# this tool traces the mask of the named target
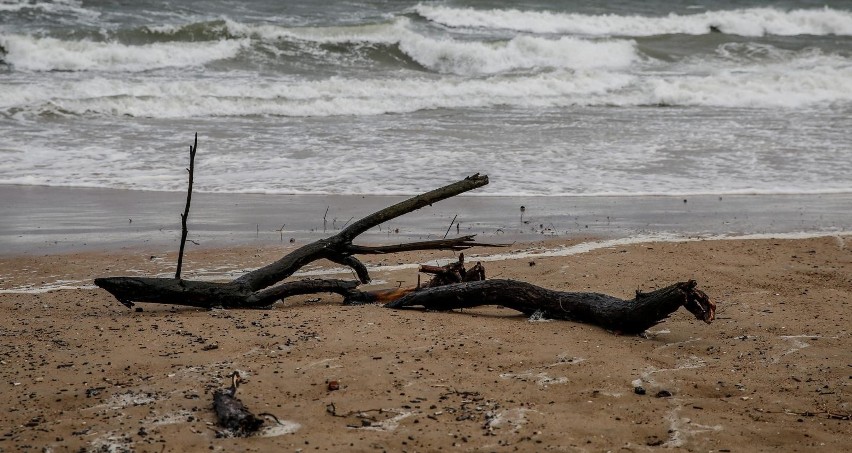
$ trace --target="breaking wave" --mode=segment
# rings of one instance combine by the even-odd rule
[[[744,36],[785,35],[852,35],[852,12],[828,8],[816,9],[799,9],[788,11],[775,8],[757,8],[714,11],[685,15],[672,13],[661,17],[654,17],[635,15],[593,15],[539,11],[524,11],[516,9],[490,9],[458,8],[420,4],[415,9],[416,13],[428,20],[451,27],[500,29],[534,33],[544,33],[575,34],[597,36],[625,36],[638,37],[668,34],[706,34],[712,31]]]

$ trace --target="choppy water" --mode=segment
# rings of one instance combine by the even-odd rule
[[[200,140],[195,190],[216,192],[397,194],[421,191],[474,172],[489,173],[493,183],[480,193],[508,195],[799,193],[852,192],[852,4],[847,1],[656,1],[518,2],[496,1],[219,1],[205,2],[0,0],[0,184],[107,187],[152,190],[184,190],[188,144],[197,130]]]

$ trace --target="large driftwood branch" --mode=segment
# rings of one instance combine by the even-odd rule
[[[628,334],[640,333],[663,320],[682,306],[704,322],[711,323],[715,316],[715,306],[703,292],[697,289],[697,283],[692,280],[675,284],[661,289],[646,293],[637,292],[633,300],[625,300],[599,293],[570,292],[555,291],[520,281],[495,279],[461,283],[427,288],[407,292],[400,298],[384,305],[389,308],[400,308],[418,306],[433,310],[447,310],[488,305],[499,305],[517,310],[527,315],[539,312],[546,318],[568,320],[593,324],[615,331]]]
[[[470,236],[438,241],[427,241],[380,247],[353,246],[352,240],[360,234],[382,223],[442,200],[489,184],[487,176],[476,174],[460,181],[414,197],[374,213],[352,224],[333,236],[313,242],[297,249],[271,264],[248,273],[228,283],[203,282],[177,279],[134,277],[111,277],[94,279],[96,285],[107,290],[126,306],[139,302],[161,303],[208,308],[218,307],[229,308],[256,308],[268,306],[283,297],[296,294],[327,292],[347,294],[355,289],[350,284],[342,285],[321,280],[311,280],[306,283],[291,282],[270,288],[274,284],[289,277],[303,266],[319,259],[327,259],[353,268],[362,283],[369,282],[370,278],[366,267],[352,255],[359,254],[390,253],[411,250],[435,250],[440,249],[461,250],[477,245]],[[297,286],[300,292],[293,292]]]
[[[336,235],[300,247],[272,264],[248,273],[228,283],[218,283],[159,278],[131,277],[95,278],[95,284],[107,290],[129,308],[136,302],[148,302],[208,308],[265,308],[279,300],[293,295],[329,292],[343,295],[347,303],[379,302],[390,308],[418,306],[436,310],[447,310],[485,305],[501,305],[528,314],[540,311],[545,317],[590,323],[624,333],[638,333],[659,322],[682,306],[709,324],[714,318],[715,306],[693,281],[679,283],[648,293],[637,292],[635,299],[629,301],[598,293],[579,293],[555,291],[522,282],[507,280],[485,280],[485,272],[480,262],[467,271],[464,267],[464,256],[460,253],[458,262],[442,266],[421,266],[420,271],[434,276],[426,287],[363,292],[356,289],[360,282],[335,280],[301,280],[275,284],[289,277],[301,267],[317,259],[326,259],[353,268],[362,284],[370,281],[368,270],[354,255],[391,253],[404,251],[441,249],[462,250],[475,245],[494,246],[473,243],[473,236],[373,247],[353,245],[352,240],[362,233],[382,223],[436,202],[488,184],[488,177],[477,174],[456,183],[416,196],[372,214],[346,227]]]

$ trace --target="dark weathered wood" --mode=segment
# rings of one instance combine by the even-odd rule
[[[198,136],[196,132],[194,145],[190,147],[190,164],[188,170],[188,187],[184,213],[181,216],[182,232],[176,268],[175,279],[180,279],[182,267],[185,245],[188,233],[187,221],[190,209],[194,171],[194,162],[197,149],[197,142]]]
[[[508,280],[485,280],[485,271],[480,263],[465,271],[463,254],[459,254],[458,262],[439,267],[423,266],[420,270],[434,275],[427,287],[365,292],[356,290],[358,282],[334,280],[305,280],[272,285],[289,277],[301,267],[317,259],[326,259],[354,268],[360,282],[365,283],[370,279],[366,266],[352,255],[390,253],[413,250],[442,249],[460,250],[476,245],[494,246],[490,244],[474,244],[473,236],[376,247],[355,246],[351,241],[360,234],[382,223],[433,203],[488,184],[488,177],[476,174],[463,180],[409,199],[374,213],[346,227],[336,235],[303,246],[271,264],[248,273],[228,283],[219,283],[137,277],[113,277],[96,279],[95,284],[107,290],[125,305],[132,306],[134,302],[147,302],[210,308],[264,308],[283,298],[298,294],[329,292],[344,295],[346,303],[385,302],[387,308],[400,308],[419,305],[429,309],[446,310],[492,304],[501,305],[529,314],[539,311],[546,317],[584,322],[625,333],[641,332],[664,319],[681,306],[709,324],[714,318],[715,307],[693,281],[679,283],[650,293],[638,293],[632,301],[597,293],[580,293],[556,291],[521,282]]]
[[[479,262],[469,269],[465,269],[464,264],[464,253],[459,253],[457,261],[449,263],[443,266],[421,265],[419,268],[419,272],[433,275],[432,279],[422,287],[430,287],[443,286],[456,283],[485,280],[485,271],[483,265]]]
[[[244,286],[253,291],[267,287],[288,277],[308,263],[323,258],[335,260],[357,253],[357,248],[353,249],[352,240],[359,235],[376,226],[403,215],[440,201],[483,186],[488,184],[488,176],[475,174],[460,181],[426,193],[413,197],[369,215],[353,223],[335,235],[304,246],[292,252],[275,262],[239,277],[234,282]],[[359,275],[363,282],[366,279]]]
[[[366,291],[352,291],[347,294],[344,303],[351,305],[372,303],[387,304],[397,300],[408,294],[425,288],[441,286],[458,283],[485,280],[485,268],[479,261],[469,269],[464,269],[464,254],[460,253],[457,261],[449,263],[443,266],[423,265],[419,266],[419,272],[434,276],[425,285],[421,287],[419,277],[417,287],[400,288]]]
[[[136,303],[156,303],[203,308],[252,309],[266,308],[280,300],[294,295],[324,293],[334,293],[347,296],[354,292],[359,282],[329,279],[310,279],[287,282],[256,292],[247,291],[244,287],[231,283],[204,282],[158,278],[134,277],[109,277],[95,279],[96,285],[107,290],[126,306],[131,307]]]
[[[588,323],[623,333],[640,333],[663,320],[682,305],[699,319],[709,323],[715,318],[715,306],[704,293],[699,290],[695,281],[681,282],[649,293],[638,293],[633,300],[625,300],[599,293],[569,292],[556,291],[519,281],[494,279],[426,288],[409,293],[384,306],[390,308],[421,306],[433,310],[448,310],[486,305],[501,305],[530,315],[538,311],[546,318],[560,319]]]
[[[400,216],[433,204],[437,202],[486,185],[489,181],[487,176],[476,173],[460,181],[408,199],[397,204],[381,210],[359,220],[343,230],[338,235],[345,241],[351,242],[354,238],[372,228]]]
[[[228,390],[218,389],[214,391],[213,400],[214,410],[217,416],[217,420],[220,426],[227,429],[236,436],[247,436],[257,431],[263,425],[264,420],[257,417],[249,411],[241,401],[230,394]]]
[[[253,305],[259,308],[266,307],[280,300],[296,295],[323,293],[335,293],[347,297],[356,293],[360,282],[356,281],[351,281],[331,279],[307,279],[297,281],[287,282],[256,292],[251,297]]]
[[[288,295],[324,292],[334,292],[346,295],[355,288],[344,287],[333,281],[327,283],[317,280],[306,283],[286,283],[268,291],[263,290],[289,277],[303,266],[318,259],[326,259],[353,268],[362,284],[371,281],[366,266],[352,255],[359,254],[393,253],[401,251],[446,249],[461,250],[477,245],[494,246],[490,244],[475,244],[472,236],[436,241],[428,241],[377,247],[357,246],[350,243],[356,236],[379,224],[436,202],[488,184],[487,176],[476,174],[460,181],[414,197],[372,214],[346,227],[336,235],[316,241],[299,248],[273,263],[246,274],[228,283],[203,282],[174,279],[135,277],[110,277],[94,279],[96,285],[107,290],[129,308],[135,302],[149,302],[209,308],[215,307],[232,308],[258,308],[267,306]],[[190,204],[188,194],[187,211]],[[298,287],[300,292],[292,292]]]
[[[181,280],[165,278],[133,277],[108,277],[95,279],[94,284],[108,291],[126,306],[132,307],[135,302],[160,303],[204,308],[225,307],[234,308],[243,306],[252,293],[239,286],[232,283],[222,283]]]
[[[233,383],[229,389],[218,389],[214,391],[213,400],[213,407],[216,414],[219,426],[227,429],[229,433],[238,436],[248,436],[259,430],[263,424],[264,420],[254,415],[240,400],[236,398],[236,390],[241,377],[235,371],[232,375]]]
[[[507,247],[509,244],[493,244],[477,243],[474,241],[475,235],[469,235],[456,238],[434,240],[382,246],[370,246],[350,245],[347,249],[350,253],[359,255],[374,254],[387,254],[411,251],[428,250],[449,250],[458,251],[467,249],[474,246],[487,247]]]

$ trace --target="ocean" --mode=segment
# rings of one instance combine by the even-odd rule
[[[189,147],[197,131],[199,138],[194,190],[212,193],[401,195],[422,192],[476,172],[490,175],[491,183],[475,194],[497,196],[598,196],[852,193],[852,1],[792,1],[474,1],[295,1],[0,0],[0,185],[107,188],[153,191],[185,191]]]

